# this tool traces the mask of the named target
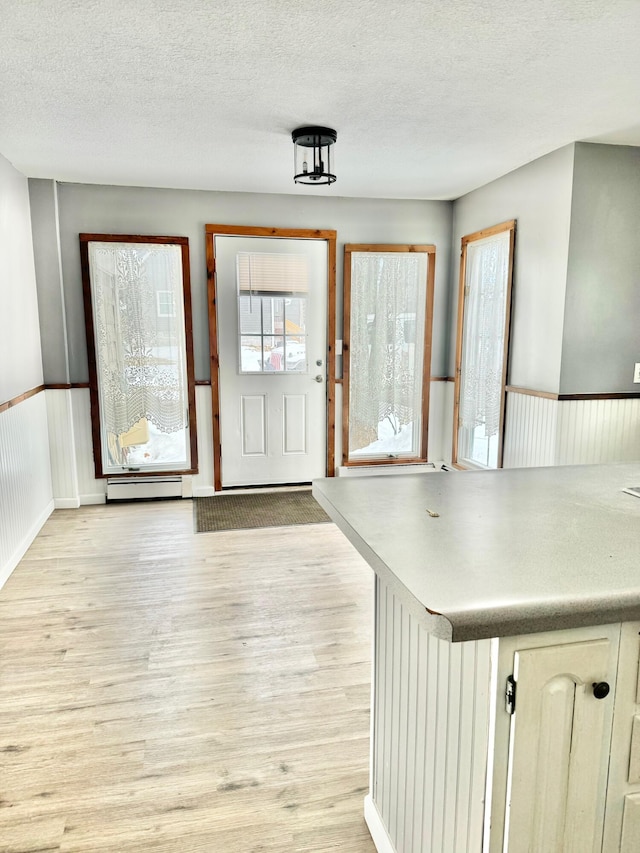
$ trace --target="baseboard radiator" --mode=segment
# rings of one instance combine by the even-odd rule
[[[113,501],[144,500],[164,498],[179,498],[183,497],[182,477],[178,476],[162,477],[108,478],[106,496],[107,501]]]

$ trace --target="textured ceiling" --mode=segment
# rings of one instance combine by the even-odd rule
[[[68,181],[243,191],[402,198],[454,198],[565,144],[582,139],[640,145],[640,2],[636,0],[459,0],[349,0],[171,0],[0,0],[0,152],[25,174]],[[330,188],[294,187],[291,129],[308,122],[337,128],[336,163],[338,182]]]

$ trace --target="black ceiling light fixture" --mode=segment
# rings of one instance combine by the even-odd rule
[[[337,140],[337,132],[330,128],[318,126],[305,126],[295,129],[292,133],[292,138],[294,145],[294,183],[317,185],[327,185],[336,182],[336,175],[332,172],[333,158],[331,149]]]

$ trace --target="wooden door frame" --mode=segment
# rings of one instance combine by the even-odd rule
[[[455,372],[452,451],[452,463],[455,467],[464,468],[458,459],[459,419],[461,380],[461,368],[463,337],[467,248],[469,244],[505,232],[510,232],[509,249],[509,262],[505,311],[505,326],[500,405],[500,422],[498,434],[498,451],[497,468],[503,468],[506,393],[510,342],[511,311],[513,282],[516,221],[515,219],[461,237],[461,257],[459,277]]]
[[[214,488],[216,492],[222,491],[220,403],[219,353],[217,309],[217,289],[215,243],[215,236],[236,236],[324,240],[327,244],[327,367],[326,476],[333,477],[335,472],[335,421],[336,391],[336,257],[337,235],[336,230],[270,228],[272,227],[205,224],[206,252],[211,386],[214,477]]]

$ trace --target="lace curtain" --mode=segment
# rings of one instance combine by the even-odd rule
[[[187,382],[184,363],[184,327],[181,248],[176,245],[90,242],[89,252],[99,393],[102,419],[107,432],[115,436],[123,435],[142,419],[150,420],[161,433],[173,433],[187,426]]]
[[[461,427],[471,429],[484,424],[486,437],[495,436],[499,431],[504,350],[506,295],[508,279],[510,232],[503,233],[469,245],[467,249],[460,407]]]
[[[349,437],[349,453],[369,451],[369,455],[387,454],[398,455],[393,451],[402,446],[396,439],[403,428],[412,425],[412,433],[406,455],[415,455],[418,451],[423,379],[422,374],[426,293],[426,256],[414,253],[355,253],[351,255],[352,264],[351,275]]]

